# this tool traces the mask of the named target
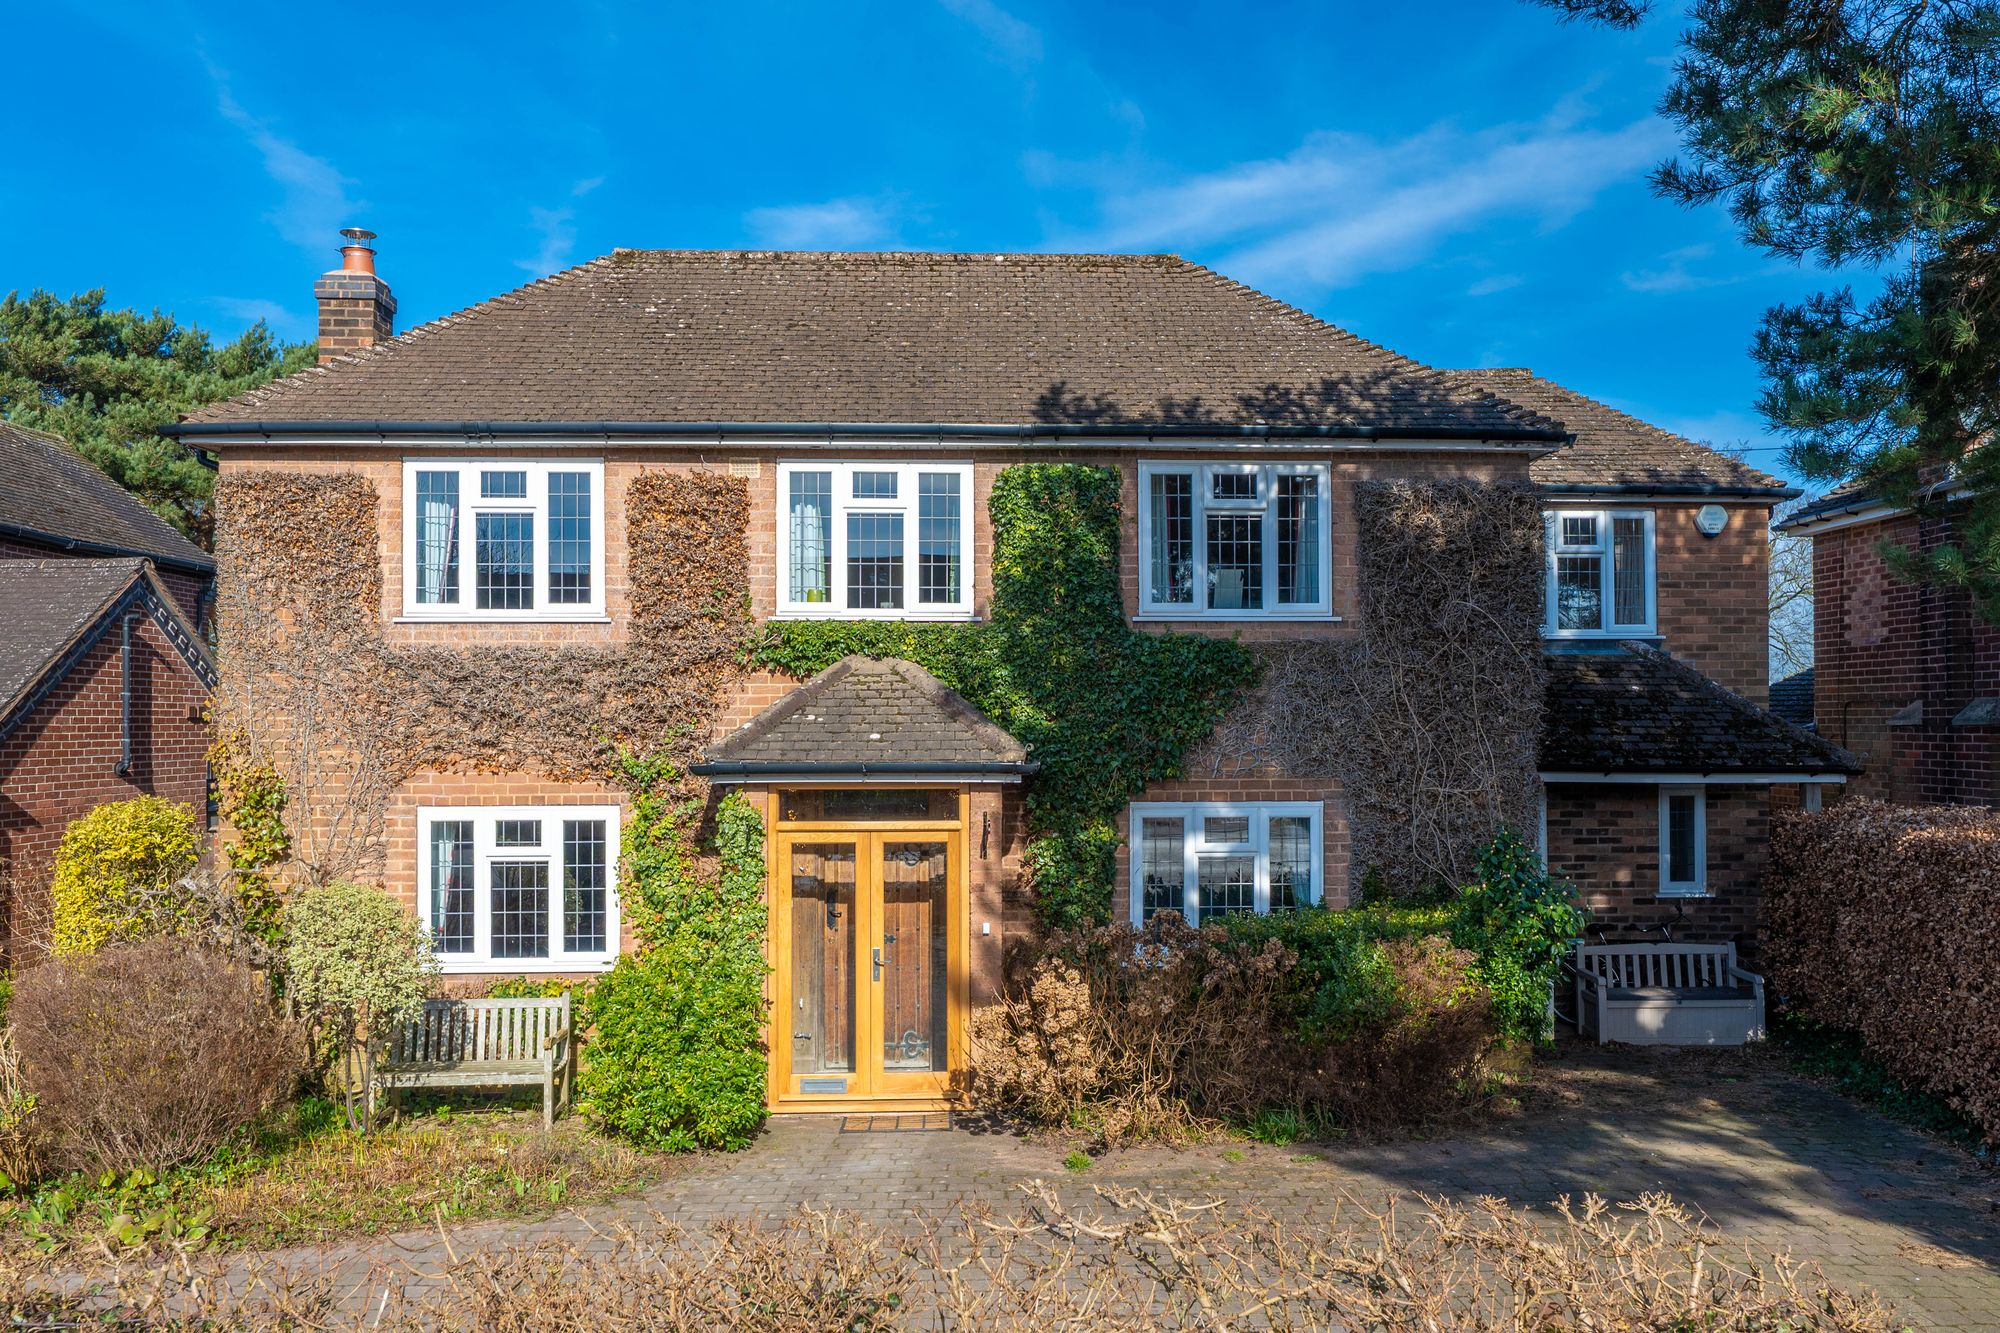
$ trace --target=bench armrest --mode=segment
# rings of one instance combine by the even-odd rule
[[[1606,989],[1606,982],[1602,977],[1585,969],[1575,969],[1579,989],[1595,992]]]
[[[1749,984],[1755,992],[1762,994],[1765,979],[1759,974],[1747,971],[1739,966],[1731,965],[1728,970],[1730,975]]]
[[[554,1033],[544,1038],[542,1045],[544,1051],[550,1050],[561,1044],[567,1043],[571,1036],[571,1026],[566,1024]]]

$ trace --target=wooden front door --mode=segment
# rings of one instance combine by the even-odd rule
[[[964,897],[960,837],[957,828],[780,829],[774,851],[773,1099],[780,1105],[858,1099],[935,1101],[944,1095],[961,1049]]]

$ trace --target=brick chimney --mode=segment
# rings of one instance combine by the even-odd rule
[[[319,309],[318,338],[318,362],[322,365],[337,357],[375,345],[393,336],[396,303],[388,285],[375,274],[374,232],[352,226],[340,232],[347,242],[341,247],[342,267],[323,274],[314,287]]]

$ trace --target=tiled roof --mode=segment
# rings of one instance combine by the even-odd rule
[[[1798,726],[1810,728],[1815,723],[1814,669],[1809,667],[1774,682],[1770,686],[1770,712]]]
[[[1560,421],[1576,436],[1575,443],[1534,461],[1530,470],[1535,481],[1546,486],[1622,486],[1662,491],[1749,490],[1785,491],[1785,482],[1707,446],[1664,430],[1520,368],[1497,368],[1454,372],[1475,385],[1541,415]]]
[[[214,663],[144,558],[98,559],[0,560],[0,736],[45,692],[51,680],[59,679],[73,653],[87,647],[118,606],[135,604],[128,597],[146,600],[185,660],[208,687],[215,684]]]
[[[1539,763],[1544,772],[1589,774],[1642,773],[1713,775],[1731,773],[1859,773],[1859,762],[1847,752],[1731,692],[1663,652],[1642,644],[1625,643],[1600,652],[1550,653]]]
[[[0,530],[13,529],[58,543],[76,542],[95,554],[144,555],[164,564],[213,572],[214,560],[56,436],[0,420]]]
[[[620,250],[406,332],[394,339],[192,413],[190,424],[354,421],[568,423],[796,423],[1179,427],[1268,425],[1529,437],[1534,448],[1561,438],[1558,427],[1461,379],[1398,355],[1194,263],[1169,255],[830,253]]]
[[[830,666],[709,749],[705,761],[694,770],[712,775],[829,769],[893,771],[911,768],[1025,773],[1034,769],[1022,744],[923,669],[905,660],[851,655]]]

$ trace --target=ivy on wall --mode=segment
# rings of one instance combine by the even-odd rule
[[[1238,642],[1195,633],[1139,633],[1126,623],[1119,580],[1120,480],[1116,470],[1075,464],[1024,464],[1002,471],[991,496],[993,591],[990,621],[971,625],[897,622],[772,622],[748,644],[750,663],[799,676],[815,674],[852,652],[906,658],[926,668],[1028,746],[1040,769],[1027,785],[1027,875],[1041,919],[1056,928],[1109,919],[1119,814],[1149,783],[1177,777],[1188,749],[1207,736],[1260,671],[1258,659]]]

